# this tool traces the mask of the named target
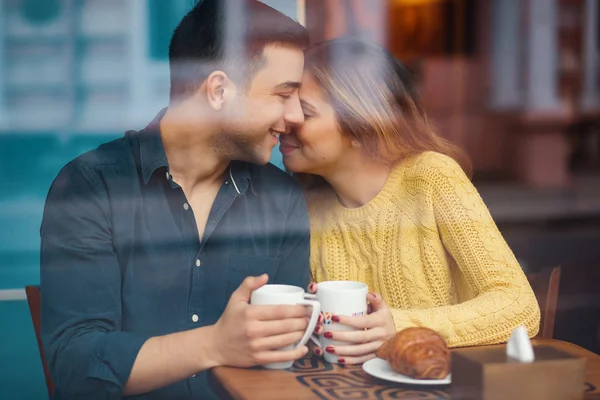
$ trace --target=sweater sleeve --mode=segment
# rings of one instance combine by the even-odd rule
[[[392,313],[397,330],[412,326],[424,326],[434,329],[446,338],[450,347],[457,347],[501,343],[507,341],[516,326],[524,325],[532,338],[539,331],[540,313],[538,303],[525,275],[509,247],[500,233],[483,201],[473,185],[457,163],[449,157],[436,154],[428,158],[418,167],[421,183],[427,190],[439,234],[444,247],[454,262],[452,268],[458,268],[452,274],[460,272],[474,296],[469,300],[457,304],[421,310],[409,310],[393,309]]]

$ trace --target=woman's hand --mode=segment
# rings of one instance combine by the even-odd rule
[[[334,322],[339,323],[355,328],[355,331],[342,331],[324,332],[324,337],[338,341],[348,342],[348,345],[338,346],[328,346],[325,351],[337,355],[340,363],[351,364],[359,364],[376,357],[375,353],[384,342],[396,333],[395,325],[390,311],[380,294],[370,293],[367,296],[370,309],[368,315],[359,317],[345,316],[335,316],[331,317]],[[323,354],[314,350],[317,355]]]

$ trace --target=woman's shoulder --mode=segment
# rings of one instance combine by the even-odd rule
[[[458,163],[452,158],[446,155],[436,152],[428,151],[408,157],[397,166],[399,172],[402,176],[401,180],[402,184],[405,188],[410,188],[414,193],[429,194],[433,192],[445,192],[453,188],[470,188],[472,184],[469,178]]]
[[[456,160],[446,155],[437,152],[427,151],[409,157],[402,162],[398,166],[403,172],[406,179],[433,181],[440,179],[447,178],[463,180],[464,179],[468,180],[467,176]]]

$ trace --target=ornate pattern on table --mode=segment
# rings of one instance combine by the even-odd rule
[[[309,357],[296,360],[292,367],[287,370],[288,371],[298,373],[312,373],[330,371],[334,369],[334,367],[332,364],[324,362],[323,358],[317,357]]]
[[[365,373],[360,365],[350,365],[346,366],[334,365],[324,361],[321,357],[313,356],[297,360],[289,371],[296,374],[296,379],[299,383],[308,388],[320,399],[325,400],[350,399],[413,399],[432,400],[449,399],[450,396],[446,388],[438,389],[431,387],[421,389],[406,385],[384,382],[374,378]],[[593,393],[597,388],[590,383],[585,382],[585,394]]]
[[[585,393],[591,393],[595,391],[596,391],[597,388],[593,385],[591,383],[585,382]],[[598,395],[598,398],[600,398],[600,395]]]
[[[428,400],[449,399],[449,394],[445,391],[436,389],[431,387],[421,390],[398,384],[391,385],[371,377],[363,371],[360,365],[345,366],[333,365],[324,361],[319,357],[299,359],[288,371],[296,373],[296,380],[301,384],[309,388],[319,398],[324,400],[345,399],[362,399],[366,398],[385,399],[419,399]]]

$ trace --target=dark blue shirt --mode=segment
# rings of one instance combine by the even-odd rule
[[[307,211],[301,190],[291,177],[273,165],[259,166],[242,162],[232,162],[212,207],[203,237],[199,238],[193,213],[181,188],[172,180],[158,127],[161,114],[141,132],[127,131],[125,137],[108,143],[71,161],[60,172],[49,190],[41,230],[42,337],[52,377],[56,385],[54,399],[120,399],[138,352],[148,338],[213,324],[219,319],[231,294],[246,277],[268,273],[270,282],[306,287],[309,282],[309,224]],[[135,398],[151,399],[212,398],[204,372],[186,380]]]

